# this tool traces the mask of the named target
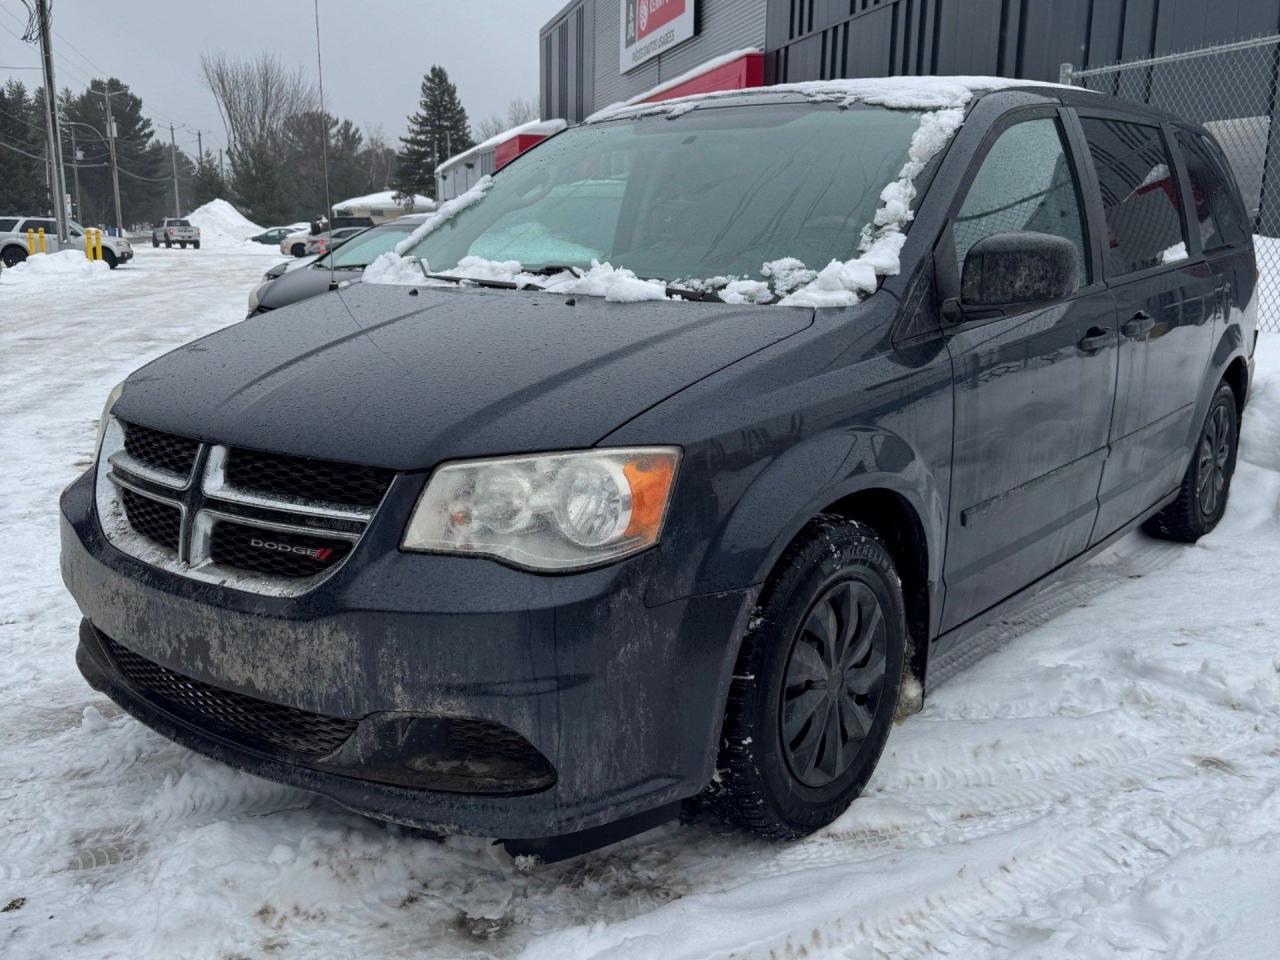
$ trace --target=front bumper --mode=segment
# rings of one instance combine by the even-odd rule
[[[755,598],[749,589],[649,606],[642,599],[651,579],[662,574],[653,552],[605,569],[561,577],[534,576],[483,559],[405,554],[395,548],[405,518],[388,502],[353,555],[336,575],[311,592],[294,598],[265,597],[187,579],[128,558],[106,542],[94,514],[91,472],[67,489],[62,502],[62,575],[86,619],[76,660],[90,683],[155,730],[201,753],[255,774],[321,793],[360,813],[420,826],[511,839],[548,837],[583,830],[669,804],[699,791],[713,775],[720,718],[741,631]],[[554,782],[500,794],[407,786],[389,766],[414,764],[414,739],[378,736],[379,750],[344,749],[324,762],[300,762],[167,709],[128,680],[105,649],[104,636],[160,667],[224,691],[357,724],[352,743],[391,720],[461,718],[502,726],[523,738],[551,764]]]

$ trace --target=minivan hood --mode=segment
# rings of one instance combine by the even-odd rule
[[[456,458],[590,446],[627,421],[689,385],[746,356],[797,333],[812,324],[812,310],[663,301],[624,305],[587,297],[569,298],[542,293],[468,288],[421,288],[359,284],[235,324],[147,364],[129,378],[114,413],[123,419],[184,436],[268,451],[412,470]]]

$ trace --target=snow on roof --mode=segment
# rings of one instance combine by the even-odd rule
[[[449,158],[437,167],[437,172],[477,156],[487,150],[493,149],[512,138],[523,135],[548,137],[563,131],[568,125],[564,119],[555,119],[551,120],[535,120],[506,130],[461,153]]]
[[[352,198],[334,204],[334,210],[359,207],[388,207],[397,206],[406,207],[411,206],[416,210],[432,210],[435,206],[434,201],[427,197],[418,195],[413,196],[411,204],[409,197],[398,195],[396,191],[384,191]]]
[[[668,85],[662,85],[629,101],[606,107],[588,117],[586,123],[653,112],[665,112],[678,106],[692,107],[706,101],[755,93],[794,93],[822,102],[858,103],[899,109],[934,110],[964,107],[977,95],[1003,89],[1026,87],[1065,88],[1061,84],[1001,77],[951,76],[900,77],[812,81],[702,93],[658,102],[642,102]],[[705,66],[669,82],[672,86],[705,72],[711,66]]]

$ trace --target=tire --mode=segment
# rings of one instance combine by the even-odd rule
[[[172,241],[167,238],[164,241],[164,245],[166,249],[172,249]]]
[[[178,245],[179,245],[180,249],[186,249],[187,245],[187,243],[183,241],[179,241]]]
[[[159,241],[153,236],[151,241],[153,248],[158,248],[160,245]]]
[[[113,251],[104,247],[102,254],[102,259],[108,266],[111,270],[115,270],[119,263],[118,259]]]
[[[192,244],[193,249],[198,250],[200,249],[200,241],[193,241]]]
[[[1230,385],[1222,382],[1216,391],[1208,411],[1176,500],[1143,525],[1146,532],[1158,538],[1193,544],[1217,526],[1225,512],[1237,458],[1239,434],[1239,413],[1234,392]]]
[[[862,791],[874,770],[892,726],[906,659],[906,620],[901,585],[891,557],[877,533],[857,521],[822,515],[786,550],[766,585],[741,646],[724,720],[716,781],[708,791],[711,805],[725,819],[766,838],[785,840],[805,836],[835,820]]]
[[[27,259],[27,252],[19,246],[12,245],[5,248],[0,255],[0,260],[6,268],[11,268],[23,262]]]
[[[295,244],[290,248],[290,252],[293,257],[298,258],[305,256],[306,252],[305,244]]]

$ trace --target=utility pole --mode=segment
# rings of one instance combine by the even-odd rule
[[[73,157],[72,159],[74,194],[74,203],[77,214],[82,215],[80,186],[78,172],[78,164],[80,159],[80,155],[76,141],[75,128],[74,124],[68,124],[70,132]]]
[[[171,157],[175,210],[174,216],[177,218],[181,217],[179,187],[176,160],[176,145],[174,129],[174,125],[170,123],[171,143]]]
[[[219,148],[219,179],[225,181],[225,173],[223,161],[223,149]]]
[[[115,142],[117,132],[112,113],[111,97],[112,93],[108,82],[104,82],[104,97],[106,105],[106,121],[109,152],[112,174],[114,198],[118,235],[123,237],[124,233],[118,171],[117,154]]]
[[[66,193],[60,135],[60,125],[56,107],[56,89],[51,42],[51,29],[48,0],[37,0],[37,16],[43,68],[46,108],[46,134],[48,143],[49,181],[60,248],[66,245],[69,237],[67,224]]]
[[[202,141],[202,131],[198,130],[196,132],[198,147],[198,152],[197,169],[202,168],[204,164],[204,155]]]

